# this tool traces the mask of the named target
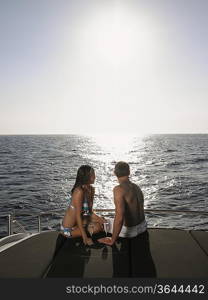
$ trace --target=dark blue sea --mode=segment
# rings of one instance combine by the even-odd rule
[[[113,170],[115,163],[120,160],[125,160],[130,164],[132,181],[139,184],[144,194],[146,209],[188,210],[207,211],[208,199],[208,135],[204,134],[163,135],[129,136],[111,136],[107,135],[93,136],[69,135],[0,135],[0,235],[4,235],[7,231],[7,218],[3,216],[12,213],[18,214],[23,212],[35,214],[46,211],[59,209],[64,211],[67,207],[68,203],[67,197],[74,183],[78,167],[83,164],[89,164],[93,166],[96,172],[96,179],[95,186],[96,190],[94,208],[114,208],[112,189],[117,183]],[[208,216],[198,215],[166,213],[147,213],[148,226],[152,227],[196,229],[208,229]],[[62,213],[53,217],[47,216],[43,217],[42,224],[42,229],[53,229],[57,227],[63,215]],[[37,231],[37,217],[26,217],[17,218],[26,230]]]

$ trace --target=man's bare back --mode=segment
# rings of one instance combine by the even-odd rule
[[[143,194],[141,190],[138,185],[135,184],[130,181],[120,183],[119,187],[122,189],[123,198],[125,207],[124,212],[124,225],[128,227],[134,226],[138,224],[139,224],[145,220],[144,209],[144,199]]]
[[[125,162],[121,161],[115,164],[114,173],[117,177],[119,184],[113,190],[115,209],[115,215],[114,219],[109,219],[109,231],[112,235],[111,239],[110,237],[99,239],[99,241],[108,245],[113,245],[118,237],[135,237],[139,234],[144,233],[147,229],[147,223],[145,219],[144,210],[144,199],[143,194],[139,186],[133,183],[129,180],[130,170],[130,166]]]

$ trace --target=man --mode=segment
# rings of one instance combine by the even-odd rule
[[[114,195],[115,211],[115,219],[108,218],[109,228],[108,232],[112,233],[112,237],[108,237],[99,239],[98,241],[105,244],[109,245],[113,245],[118,237],[125,237],[129,238],[134,237],[141,233],[145,232],[147,228],[147,224],[145,219],[144,210],[144,199],[143,194],[139,186],[135,184],[129,180],[130,170],[129,166],[127,163],[120,161],[115,166],[114,173],[117,177],[119,184],[113,190]]]

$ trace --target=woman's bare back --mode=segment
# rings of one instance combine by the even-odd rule
[[[65,215],[63,219],[62,225],[65,227],[74,227],[77,225],[76,222],[76,216],[74,198],[72,193],[72,197],[71,202],[69,206],[66,211]],[[89,199],[90,206],[92,207],[93,203],[93,198],[91,197],[92,191],[92,189],[94,188],[90,187],[90,192],[86,190],[80,189],[82,188],[76,188],[84,195],[82,195],[84,200],[84,197],[90,198],[92,199]],[[88,222],[88,218],[83,216],[83,224],[85,224]]]

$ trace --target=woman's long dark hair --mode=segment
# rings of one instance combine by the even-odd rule
[[[91,166],[87,165],[83,165],[78,169],[75,183],[71,191],[71,195],[72,194],[76,187],[79,187],[85,184],[89,184],[90,180],[90,176],[93,174],[94,170]]]

